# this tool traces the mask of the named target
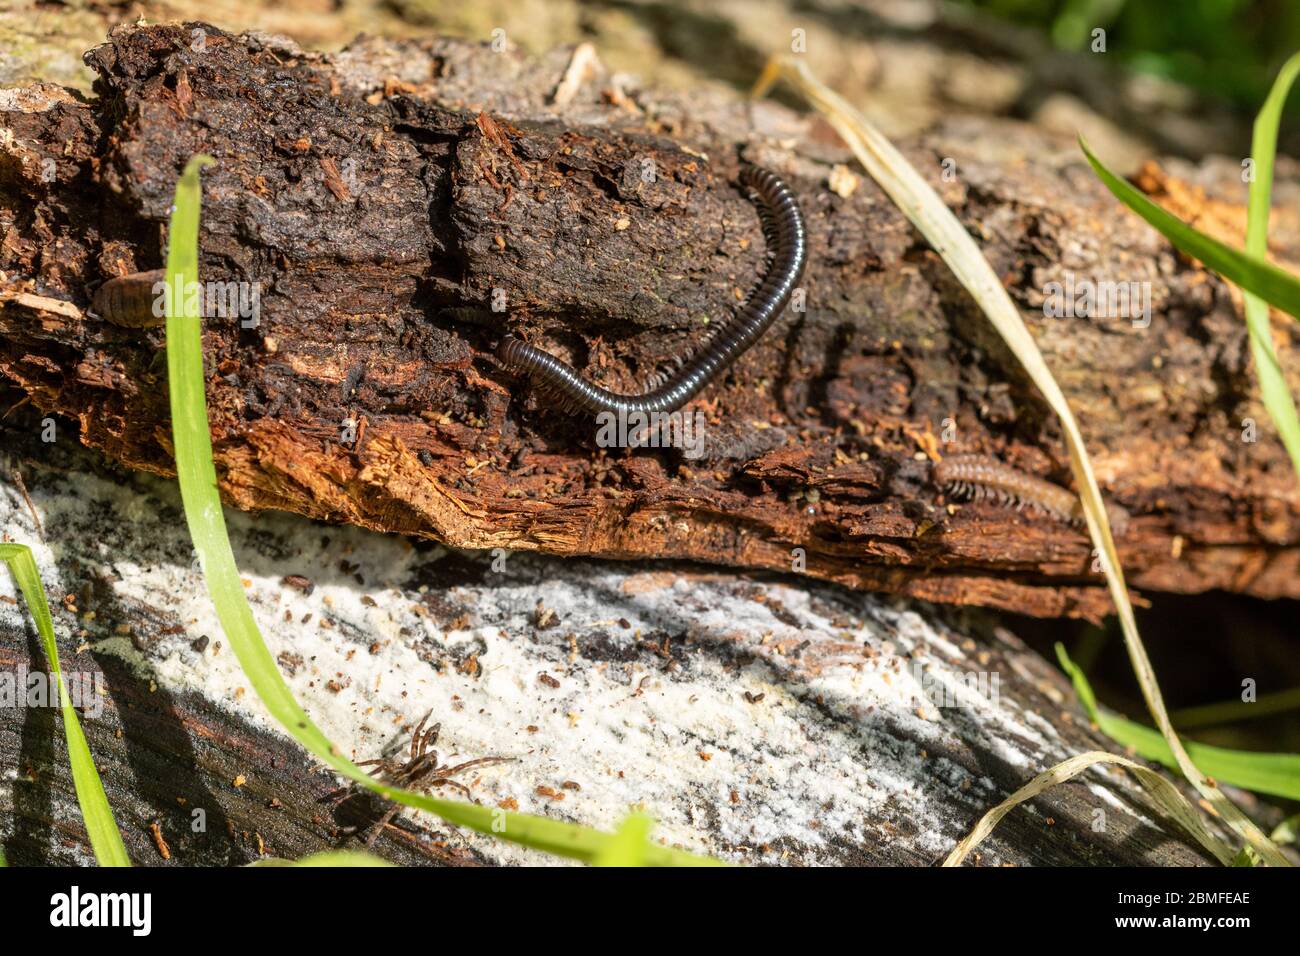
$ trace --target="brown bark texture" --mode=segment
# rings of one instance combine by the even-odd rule
[[[223,496],[240,509],[277,509],[475,548],[533,549],[563,555],[688,559],[755,569],[792,570],[856,587],[1041,615],[1103,616],[1110,605],[1085,532],[992,502],[954,505],[931,482],[932,463],[945,454],[976,451],[1065,486],[1070,475],[1057,423],[945,264],[869,179],[855,174],[841,142],[816,119],[716,89],[661,95],[590,75],[571,98],[563,82],[571,50],[536,59],[459,41],[359,41],[338,54],[305,53],[286,40],[193,24],[122,28],[86,56],[101,78],[89,101],[50,85],[6,92],[0,103],[0,374],[39,409],[76,418],[84,442],[133,467],[171,473],[163,330],[125,327],[87,313],[95,288],[112,277],[161,267],[175,177],[191,155],[208,152],[218,163],[205,172],[200,272],[205,280],[258,284],[259,321],[213,316],[203,326],[210,421]],[[977,238],[1023,313],[1078,414],[1107,497],[1133,515],[1119,547],[1134,587],[1186,592],[1219,588],[1265,597],[1300,596],[1300,493],[1257,396],[1237,294],[1117,206],[1088,170],[1075,145],[1018,124],[962,120],[900,145]],[[598,449],[591,423],[562,415],[494,359],[494,345],[508,329],[570,361],[596,382],[629,393],[732,313],[763,272],[765,247],[757,213],[735,182],[744,161],[776,169],[796,190],[811,233],[805,310],[790,313],[689,407],[706,415],[704,455],[688,459],[680,449]],[[1150,316],[1047,318],[1043,290],[1083,280],[1135,283],[1150,292]],[[1202,190],[1151,167],[1143,183],[1229,230],[1245,196],[1206,171]],[[1293,217],[1277,216],[1278,258],[1300,246]],[[1300,369],[1286,329],[1278,345],[1289,381],[1300,388]]]

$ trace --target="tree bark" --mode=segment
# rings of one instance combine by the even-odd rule
[[[714,89],[683,97],[588,81],[568,103],[551,102],[569,61],[565,50],[537,60],[454,41],[361,41],[337,55],[305,53],[285,41],[189,24],[122,29],[87,56],[101,78],[90,102],[48,87],[3,94],[0,121],[11,133],[0,156],[1,373],[39,409],[76,418],[84,442],[137,469],[172,471],[161,329],[127,329],[85,314],[95,286],[116,275],[159,267],[176,173],[195,152],[218,158],[205,175],[202,277],[260,284],[260,319],[208,318],[203,332],[210,420],[223,496],[237,508],[281,510],[475,548],[534,549],[562,555],[677,558],[788,572],[931,600],[1098,619],[1111,607],[1083,532],[987,503],[953,507],[929,479],[938,455],[977,451],[1062,484],[1069,478],[1060,432],[1030,384],[941,261],[870,181],[829,175],[848,155],[824,125],[769,103],[747,104]],[[1300,596],[1300,493],[1257,397],[1239,308],[1228,289],[1114,204],[1071,145],[1011,123],[943,126],[903,148],[984,245],[1076,408],[1107,495],[1134,515],[1119,550],[1135,587],[1189,592],[1219,588],[1266,597]],[[492,357],[505,330],[522,333],[616,390],[631,391],[736,306],[763,270],[763,238],[755,211],[734,184],[742,160],[775,168],[796,190],[811,231],[806,311],[791,314],[693,405],[707,416],[705,456],[688,460],[677,450],[599,450],[590,425],[559,415]],[[1046,318],[1043,289],[1071,278],[1148,284],[1150,326],[1126,316]],[[1288,325],[1279,349],[1293,389],[1300,376]],[[1278,230],[1280,258],[1296,248],[1293,223]],[[1259,441],[1242,441],[1245,420],[1255,421]]]

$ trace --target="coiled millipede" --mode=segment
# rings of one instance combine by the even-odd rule
[[[554,397],[560,407],[570,412],[630,414],[676,411],[716,379],[762,336],[783,311],[802,276],[807,256],[807,238],[804,220],[790,188],[773,173],[760,167],[746,166],[740,174],[740,183],[756,197],[772,261],[762,281],[733,319],[706,340],[678,370],[644,394],[616,394],[589,381],[566,362],[509,334],[504,337],[497,348],[497,356],[507,367],[527,374],[542,391]]]

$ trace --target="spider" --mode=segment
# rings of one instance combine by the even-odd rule
[[[441,725],[436,723],[426,731],[425,727],[431,715],[432,710],[421,719],[412,736],[408,760],[402,763],[390,756],[358,762],[357,767],[373,766],[370,776],[382,776],[383,782],[396,787],[427,793],[436,787],[450,786],[459,790],[470,800],[477,803],[467,786],[450,778],[469,769],[510,762],[515,758],[493,757],[479,758],[451,766],[440,766],[437,752],[431,749],[436,744]],[[385,800],[389,807],[368,830],[363,844],[369,849],[400,810],[402,805]],[[355,785],[349,785],[333,792],[326,799],[336,805],[355,792]]]

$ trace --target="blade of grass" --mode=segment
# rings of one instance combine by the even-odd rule
[[[1174,711],[1170,716],[1175,726],[1183,730],[1201,727],[1218,725],[1261,718],[1300,709],[1300,687],[1263,695],[1249,703],[1239,700],[1189,707]]]
[[[1279,73],[1269,95],[1254,124],[1252,139],[1252,156],[1255,174],[1249,190],[1245,252],[1262,260],[1267,256],[1267,237],[1277,139],[1282,110],[1300,67],[1300,53],[1289,59]],[[1246,323],[1263,402],[1292,461],[1293,468],[1300,478],[1300,419],[1273,346],[1268,304],[1249,290],[1244,290]]]
[[[596,866],[613,867],[638,867],[644,865],[644,849],[649,843],[650,834],[654,824],[653,820],[644,814],[634,813],[628,816],[605,846],[602,852],[594,862]]]
[[[597,859],[613,835],[547,818],[435,798],[382,784],[345,758],[303,711],[280,674],[256,624],[242,586],[224,522],[208,428],[198,297],[172,294],[167,300],[166,339],[174,450],[186,521],[218,619],[250,684],[269,711],[295,739],[332,769],[363,787],[403,805],[436,814],[448,822],[540,850],[589,862]],[[199,169],[214,162],[209,156],[196,156],[189,161],[177,185],[168,242],[167,283],[173,289],[189,290],[198,279],[197,248],[201,194]],[[644,846],[644,862],[648,865],[706,865],[720,862],[655,845]]]
[[[1275,827],[1271,834],[1271,838],[1280,845],[1286,845],[1295,844],[1300,838],[1300,814],[1295,814],[1285,819]]]
[[[1114,196],[1156,229],[1178,248],[1243,289],[1255,293],[1273,305],[1293,316],[1300,317],[1300,279],[1260,258],[1238,250],[1196,230],[1149,199],[1136,188],[1110,171],[1091,151],[1081,136],[1079,144],[1093,170]]]
[[[1067,0],[1063,8],[1051,23],[1049,32],[1055,44],[1061,48],[1075,50],[1085,47],[1094,29],[1109,27],[1120,15],[1128,0]]]
[[[1300,754],[1247,752],[1186,741],[1186,749],[1198,767],[1217,780],[1252,791],[1295,800],[1300,799]],[[1083,671],[1072,662],[1062,644],[1056,643],[1056,650],[1059,662],[1073,682],[1075,689],[1091,720],[1108,736],[1124,747],[1131,747],[1142,757],[1176,769],[1177,764],[1167,743],[1157,731],[1101,709]]]
[[[1232,865],[1236,855],[1221,841],[1211,835],[1202,824],[1194,808],[1172,783],[1156,772],[1122,756],[1099,751],[1091,751],[1071,757],[1043,772],[985,814],[971,832],[958,843],[943,862],[944,867],[959,867],[972,850],[989,835],[996,826],[1011,810],[1048,789],[1071,779],[1093,765],[1107,763],[1123,766],[1134,775],[1157,803],[1224,865]]]
[[[979,305],[1060,419],[1090,535],[1124,633],[1127,650],[1150,711],[1177,758],[1180,770],[1230,826],[1272,864],[1289,865],[1258,828],[1196,769],[1171,728],[1160,691],[1138,630],[1106,512],[1081,433],[1068,403],[1010,297],[969,233],[928,184],[895,147],[850,104],[815,78],[804,61],[788,55],[770,58],[751,95],[760,95],[781,79],[791,84],[825,117],[879,186],[927,239]],[[1300,286],[1294,289],[1296,301],[1300,304]]]
[[[291,867],[306,868],[329,867],[354,868],[363,867],[386,868],[394,865],[383,859],[368,853],[352,851],[326,851],[295,860],[276,858],[270,858],[256,861],[247,865],[251,867]]]
[[[127,867],[131,864],[63,679],[50,609],[34,558],[28,545],[4,542],[0,547],[0,559],[5,561],[20,590],[42,640],[49,667],[57,682],[71,770],[76,794],[93,851],[100,866]]]

